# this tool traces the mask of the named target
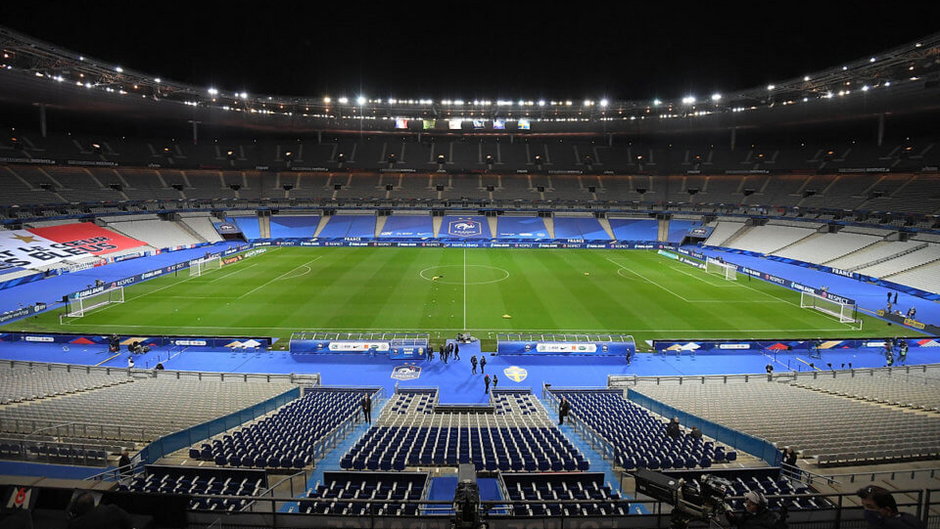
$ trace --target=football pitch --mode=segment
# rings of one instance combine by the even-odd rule
[[[498,332],[591,333],[631,334],[639,341],[653,339],[872,337],[913,333],[865,315],[862,330],[856,330],[832,317],[799,307],[799,293],[740,274],[736,282],[681,264],[650,251],[417,248],[294,248],[282,247],[191,278],[187,269],[126,288],[125,303],[109,305],[60,324],[61,310],[45,313],[5,326],[8,330],[165,335],[271,336],[286,339],[295,331],[417,331],[430,333],[433,341],[466,330],[490,344]]]

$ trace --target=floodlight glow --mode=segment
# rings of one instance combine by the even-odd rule
[[[803,81],[810,81],[810,77],[808,75],[803,77]]]
[[[208,91],[209,94],[214,96],[218,94],[218,90],[214,88],[209,88]]]
[[[323,103],[328,104],[332,101],[330,97],[324,97],[323,99]]]
[[[872,57],[869,60],[870,63],[872,63],[876,62],[876,58]]]
[[[884,84],[885,87],[887,87],[891,86],[891,82],[890,81],[886,81]]]
[[[248,95],[246,92],[243,92],[239,94],[239,97],[244,100],[247,99]]]
[[[118,73],[123,73],[123,69],[121,66],[117,66],[113,69]]]
[[[362,105],[364,105],[366,102],[366,98],[363,96],[359,96],[357,99],[357,104]]]
[[[161,84],[161,78],[156,78],[155,77],[154,82],[159,84],[160,82]]]
[[[767,86],[767,90],[773,90],[777,87],[773,84],[770,84]]]
[[[538,102],[538,106],[543,107],[546,105],[546,101],[544,100],[539,100]]]
[[[609,103],[607,99],[602,99],[600,102],[600,106],[603,107],[607,107]]]
[[[348,103],[348,98],[344,97],[340,97],[338,101],[340,104],[344,104]]]
[[[715,93],[711,95],[711,100],[716,102],[721,100],[722,96],[720,93]]]
[[[870,87],[868,85],[864,85],[862,88],[862,91],[866,92],[869,91]]]
[[[690,105],[695,103],[697,99],[693,96],[684,96],[681,101],[684,104]]]
[[[79,60],[81,61],[85,61],[85,57],[83,56],[79,56]]]
[[[662,102],[659,98],[653,100],[653,104],[654,106],[658,106],[662,104]]]

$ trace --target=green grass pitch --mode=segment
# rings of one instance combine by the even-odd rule
[[[799,293],[740,275],[737,281],[728,281],[648,251],[400,248],[284,248],[271,248],[267,252],[191,279],[187,270],[126,288],[125,303],[111,305],[60,325],[59,311],[39,315],[5,327],[10,330],[111,333],[150,335],[228,335],[289,337],[292,331],[311,330],[427,331],[436,339],[467,330],[487,342],[498,332],[521,331],[615,333],[632,334],[636,339],[789,338],[882,336],[913,333],[866,316],[861,332],[818,312],[799,308]]]

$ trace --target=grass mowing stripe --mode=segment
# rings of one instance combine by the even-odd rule
[[[44,313],[4,326],[4,330],[110,332],[133,330],[145,334],[185,334],[268,335],[284,339],[296,330],[366,330],[428,332],[437,340],[458,330],[483,334],[513,331],[633,334],[638,340],[761,337],[780,339],[826,336],[842,338],[917,334],[866,316],[865,330],[855,331],[813,311],[798,308],[798,294],[765,282],[707,280],[675,269],[677,265],[652,252],[637,251],[428,248],[281,248],[255,257],[241,269],[214,271],[194,279],[182,273],[168,274],[128,288],[127,301],[63,326],[57,322],[58,312]],[[315,261],[312,273],[304,270]]]
[[[294,268],[283,274],[265,282],[246,293],[239,296],[237,299],[241,299],[273,282],[286,276],[292,272],[302,267],[310,264],[318,260],[324,256],[321,255],[314,258],[299,266]]]

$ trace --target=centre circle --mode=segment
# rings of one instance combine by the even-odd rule
[[[510,278],[510,273],[503,268],[486,265],[442,265],[425,268],[419,272],[421,278],[432,282],[450,285],[482,285],[496,283]]]

